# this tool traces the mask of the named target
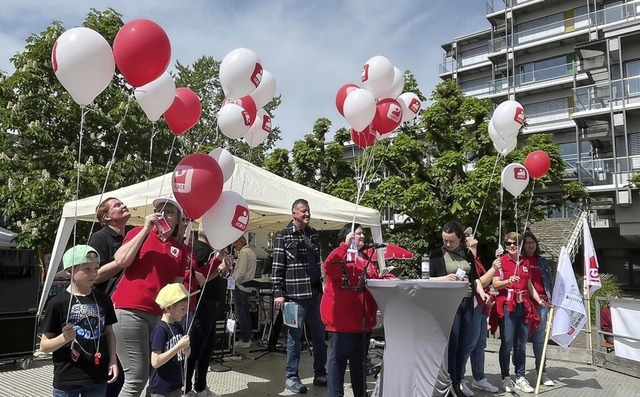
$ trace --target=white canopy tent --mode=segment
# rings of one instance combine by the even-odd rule
[[[9,230],[2,227],[0,227],[0,247],[16,247],[17,243],[13,240],[16,238],[17,234]]]
[[[319,230],[336,230],[354,219],[364,227],[371,228],[374,242],[383,242],[380,224],[380,213],[376,210],[356,205],[352,203],[315,190],[278,176],[235,156],[235,169],[231,178],[225,182],[223,190],[236,192],[244,197],[250,209],[250,219],[247,232],[276,232],[285,227],[292,218],[291,205],[297,199],[302,198],[308,200],[311,211],[311,226]],[[51,286],[76,221],[95,221],[95,208],[105,197],[117,197],[127,205],[132,215],[129,223],[133,225],[142,224],[145,216],[153,211],[152,203],[155,198],[167,196],[172,193],[172,174],[168,173],[150,180],[65,204],[56,237],[38,309],[38,316],[42,313]],[[86,242],[80,239],[78,243]]]

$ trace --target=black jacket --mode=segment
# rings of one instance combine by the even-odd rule
[[[439,248],[431,253],[430,258],[430,277],[437,277],[444,276],[447,274],[445,261],[444,256],[444,248]],[[476,270],[474,254],[470,250],[465,248],[466,259],[470,265],[471,271],[467,275],[473,291],[475,292],[475,281],[478,277]]]

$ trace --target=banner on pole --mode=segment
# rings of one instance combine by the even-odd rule
[[[567,249],[563,246],[560,253],[558,264],[558,268],[552,298],[552,302],[556,307],[553,319],[551,337],[558,345],[566,349],[571,343],[586,324],[587,318],[582,296],[574,274]]]
[[[587,219],[583,219],[584,267],[584,281],[583,285],[584,289],[584,295],[592,296],[595,291],[601,288],[601,281],[599,271],[599,266]]]

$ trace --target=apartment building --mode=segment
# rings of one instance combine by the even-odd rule
[[[640,0],[486,0],[487,29],[458,38],[441,46],[444,51],[440,72],[441,79],[453,79],[467,95],[491,99],[497,104],[508,99],[515,99],[525,107],[526,126],[520,139],[536,133],[552,133],[567,165],[565,180],[579,180],[586,185],[593,199],[589,214],[594,242],[598,252],[602,272],[615,274],[624,288],[640,288],[640,194],[627,183],[632,174],[640,170]],[[575,208],[566,208],[550,217],[567,217],[576,214]],[[546,195],[561,194],[552,189]]]

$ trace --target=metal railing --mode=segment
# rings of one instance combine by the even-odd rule
[[[500,11],[504,11],[507,6],[512,7],[533,1],[534,0],[487,0],[486,7],[487,14],[492,14]]]
[[[573,107],[567,107],[567,108],[541,112],[537,113],[528,113],[525,108],[526,122],[529,127],[530,126],[541,124],[550,123],[561,121],[571,120],[573,115]]]
[[[592,85],[580,87],[574,89],[574,100],[576,112],[602,109],[607,108],[611,105],[622,105],[621,101],[625,100],[627,104],[635,102],[640,102],[640,76],[631,76],[623,79],[598,83]]]
[[[578,180],[588,186],[596,186],[613,185],[617,184],[619,188],[628,185],[628,175],[640,171],[640,155],[634,156],[622,156],[613,158],[584,160],[575,162],[578,173]]]

